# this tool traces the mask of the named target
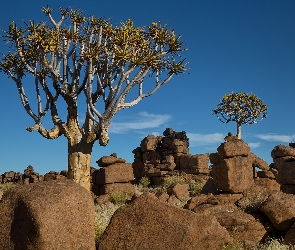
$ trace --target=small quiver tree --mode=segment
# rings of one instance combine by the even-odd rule
[[[227,95],[224,95],[221,101],[217,106],[213,113],[216,114],[220,121],[224,123],[227,123],[234,120],[237,124],[237,135],[238,139],[241,139],[241,125],[244,124],[248,125],[256,123],[267,117],[267,106],[255,95],[251,93],[247,94],[241,92],[237,94],[233,92]]]
[[[179,36],[175,35],[173,30],[169,30],[157,23],[153,23],[149,26],[136,28],[130,19],[115,28],[108,20],[94,16],[86,17],[80,10],[66,9],[60,9],[61,20],[55,21],[51,14],[53,10],[47,7],[42,10],[48,18],[50,22],[35,23],[31,21],[23,28],[18,28],[13,21],[4,35],[6,42],[10,44],[10,51],[3,56],[0,67],[16,84],[22,104],[28,114],[34,121],[34,125],[27,128],[28,131],[37,131],[44,137],[48,139],[55,139],[62,135],[68,139],[68,177],[90,190],[90,167],[92,147],[96,139],[103,147],[109,142],[108,131],[112,119],[119,110],[132,107],[144,98],[150,96],[176,74],[184,73],[185,68],[184,60],[179,54],[185,50]],[[82,106],[87,107],[84,121],[80,127],[78,120],[78,95],[84,95],[86,102]],[[62,120],[57,111],[64,106],[58,106],[59,100],[66,104],[67,120]],[[43,118],[49,114],[53,123],[52,129],[46,129],[42,124]],[[32,108],[32,103],[26,94],[30,91],[36,91],[36,109]],[[155,78],[154,86],[149,80],[147,88],[143,88],[144,79],[147,75]],[[30,84],[23,85],[24,77],[30,74],[35,78]],[[138,90],[131,92],[134,87]]]

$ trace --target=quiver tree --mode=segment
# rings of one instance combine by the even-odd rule
[[[220,121],[227,123],[234,120],[237,124],[237,137],[241,140],[241,125],[244,124],[248,125],[256,123],[267,117],[267,106],[255,95],[251,93],[247,94],[241,92],[237,94],[233,92],[227,95],[224,95],[221,101],[217,106],[213,113],[216,114]]]
[[[115,27],[107,20],[93,16],[87,17],[78,10],[60,8],[61,17],[59,21],[54,20],[51,14],[53,10],[47,7],[42,10],[50,21],[37,23],[31,21],[22,28],[18,28],[14,22],[11,23],[8,30],[3,32],[5,39],[10,45],[10,50],[3,56],[0,67],[16,84],[22,104],[28,114],[34,120],[34,124],[26,129],[30,132],[37,131],[44,137],[48,139],[55,139],[62,135],[68,139],[68,177],[90,190],[90,166],[93,143],[98,140],[100,145],[105,146],[109,142],[108,131],[112,119],[119,110],[132,107],[144,98],[151,95],[175,75],[184,73],[185,67],[184,60],[180,55],[184,50],[179,36],[175,35],[173,30],[166,29],[159,23],[153,23],[149,26],[136,28],[130,20]],[[85,95],[87,109],[83,126],[78,125],[78,95]],[[58,102],[61,98],[67,106],[67,120],[62,120],[58,113]],[[32,87],[36,94],[35,109],[32,108],[32,103],[27,96],[25,87]],[[50,129],[46,129],[42,124],[42,119],[49,114],[54,126]],[[24,86],[23,81],[24,77],[30,74],[35,78],[29,85]],[[154,77],[154,84],[149,81],[146,89],[142,88],[146,76]],[[136,88],[137,92],[133,91],[129,94],[131,90]]]

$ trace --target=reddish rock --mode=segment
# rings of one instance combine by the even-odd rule
[[[94,205],[93,200],[89,192],[78,184],[66,179],[59,181],[50,181],[27,185],[20,185],[7,191],[0,202],[0,216],[1,220],[0,241],[0,249],[34,249],[38,250],[57,249],[95,249],[94,218]]]
[[[172,250],[207,249],[222,249],[223,245],[231,242],[231,238],[225,228],[221,227],[213,216],[205,215],[198,215],[190,211],[178,208],[160,201],[155,197],[150,194],[146,194],[139,197],[130,204],[120,207],[114,214],[110,223],[102,237],[99,243],[99,250],[118,250],[129,249],[131,250],[144,249],[163,250],[161,249]]]
[[[257,173],[257,177],[262,178],[276,179],[276,177],[274,173],[272,171],[268,170],[264,170],[262,171],[258,171]]]
[[[280,145],[282,144],[279,145],[275,147],[274,148],[271,153],[272,158],[275,159],[281,157],[287,157],[291,156],[295,157],[295,148],[284,145]]]
[[[214,165],[218,165],[222,160],[223,159],[221,155],[217,153],[211,153],[209,156],[210,162]]]
[[[134,178],[133,169],[131,164],[123,163],[114,163],[116,164],[109,165],[106,167],[99,169],[98,170],[96,174],[96,183],[100,185],[103,184],[108,184],[118,182],[128,182],[133,180]]]
[[[189,198],[189,193],[188,188],[189,190],[189,184],[174,184],[174,185],[168,188],[167,193],[170,195],[174,194],[176,198],[180,200],[184,200]]]
[[[266,188],[270,190],[280,191],[280,186],[281,186],[276,180],[267,178],[255,178],[254,181],[255,186],[258,186]]]
[[[295,161],[290,161],[292,162],[282,162],[278,165],[277,166],[278,171],[277,182],[281,184],[295,184]]]
[[[247,143],[246,143],[242,140],[233,140],[235,141],[231,141],[223,143],[217,148],[218,153],[223,157],[227,157],[242,156],[248,156],[250,152],[250,148]]]
[[[252,160],[252,165],[254,168],[258,168],[265,171],[269,171],[270,169],[268,163],[261,158],[260,158],[253,153],[251,151],[249,154],[249,158],[250,156]]]
[[[295,193],[295,185],[288,185],[284,184],[282,185],[281,186],[281,190],[283,193],[292,194],[294,195]]]
[[[54,171],[50,171],[50,172],[45,174],[44,177],[44,181],[46,181],[55,180],[56,178],[55,179],[56,175]]]
[[[280,192],[275,192],[273,193],[272,193],[264,204],[260,209],[269,219],[277,230],[279,230],[287,232],[295,222],[295,196],[291,194],[287,194]]]
[[[197,154],[195,155],[181,155],[179,159],[180,159],[180,169],[191,169],[194,174],[208,174],[209,172],[208,165],[209,159],[209,155],[207,154]]]
[[[141,149],[142,152],[151,151],[155,151],[159,145],[159,143],[162,139],[162,137],[160,136],[155,137],[154,135],[150,135],[146,137],[142,140],[142,141],[140,145]]]
[[[230,158],[226,159],[223,159],[216,168],[214,172],[214,176],[212,176],[215,182],[218,189],[224,191],[232,193],[240,193],[252,186],[254,184],[253,173],[252,162],[249,157],[244,157],[238,156]]]
[[[99,167],[108,167],[106,166],[114,164],[119,163],[125,163],[126,161],[126,160],[122,158],[118,158],[114,156],[105,156],[101,157],[98,161],[95,162],[97,163]]]

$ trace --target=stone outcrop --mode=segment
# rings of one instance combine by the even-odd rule
[[[158,136],[150,135],[146,137],[141,141],[140,146],[133,150],[134,158],[132,165],[135,177],[138,182],[144,176],[149,178],[154,186],[160,185],[164,179],[171,175],[183,173],[190,175],[209,175],[208,165],[209,159],[209,154],[194,154],[196,155],[189,154],[189,140],[184,131],[180,132],[174,132],[171,128],[167,128],[163,133],[163,136]]]
[[[277,192],[271,194],[264,204],[260,209],[270,220],[275,228],[278,230],[287,232],[295,222],[295,196],[291,194],[286,194],[281,192]]]
[[[101,168],[93,170],[92,175],[92,191],[97,195],[107,195],[114,191],[121,191],[131,196],[133,195],[135,191],[134,187],[131,183],[134,179],[133,171],[131,163],[126,163],[126,160],[121,158],[117,158],[115,154],[113,154],[109,156],[104,156],[100,158],[97,162]]]
[[[28,185],[17,185],[17,188],[12,188],[5,193],[0,202],[0,216],[1,220],[0,241],[0,249],[34,249],[38,250],[57,249],[95,249],[94,230],[94,205],[93,200],[89,192],[85,189],[71,180],[65,179],[59,180],[36,183]]]
[[[113,216],[111,221],[100,241],[99,246],[99,250],[128,249],[133,250],[142,249],[150,249],[159,250],[165,249],[169,250],[210,249],[221,249],[227,243],[231,242],[231,238],[227,230],[218,223],[215,217],[208,215],[198,215],[190,211],[181,209],[160,201],[150,193],[139,197],[129,204],[118,209]]]

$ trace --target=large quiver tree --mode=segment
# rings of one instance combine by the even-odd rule
[[[215,114],[216,114],[220,121],[224,123],[227,123],[234,120],[237,124],[237,137],[241,140],[241,125],[244,124],[248,125],[256,123],[267,117],[267,106],[255,95],[251,93],[246,94],[241,92],[237,94],[233,92],[227,95],[224,95],[222,99],[213,112]]]
[[[60,8],[61,17],[59,21],[54,20],[51,14],[53,10],[47,7],[42,10],[48,18],[49,22],[35,23],[31,21],[23,28],[18,28],[13,21],[3,36],[10,45],[10,51],[3,56],[0,67],[16,84],[22,104],[27,112],[34,120],[34,125],[27,128],[28,131],[37,131],[44,137],[48,139],[55,139],[62,135],[68,139],[68,177],[90,190],[90,167],[92,147],[96,139],[103,147],[109,142],[108,131],[112,118],[119,110],[132,107],[144,98],[150,96],[160,87],[166,83],[176,74],[183,73],[185,69],[184,60],[179,54],[184,50],[179,36],[175,35],[173,30],[169,30],[157,23],[152,23],[151,26],[135,28],[132,21],[128,20],[119,26],[113,27],[108,20],[92,16],[88,17],[78,10]],[[30,73],[34,78],[30,85],[36,93],[36,109],[31,108],[33,103],[29,101],[23,81],[24,77]],[[85,95],[87,111],[85,117],[84,124],[80,126],[78,120],[78,95]],[[57,101],[63,99],[67,107],[67,120],[62,120],[58,113]],[[53,129],[46,129],[42,124],[42,120],[48,114],[52,115]],[[150,82],[144,92],[143,83],[146,76],[155,77],[154,85]],[[136,95],[134,91],[126,98],[133,88],[138,88]]]

